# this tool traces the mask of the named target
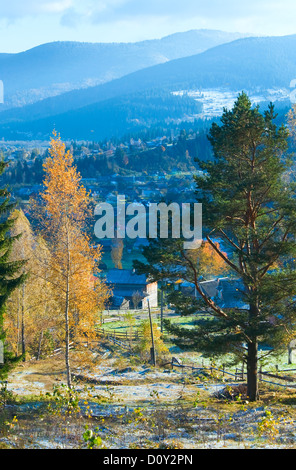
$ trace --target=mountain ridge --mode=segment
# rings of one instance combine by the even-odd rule
[[[104,84],[80,90],[73,90],[55,97],[51,97],[34,104],[9,111],[1,111],[0,116],[0,122],[8,122],[12,120],[34,119],[62,113],[104,100],[131,93],[156,88],[166,88],[172,91],[177,91],[181,86],[207,88],[224,87],[232,89],[245,90],[249,88],[281,86],[289,87],[291,80],[296,77],[296,35],[281,37],[259,37],[239,39],[230,43],[214,47],[200,54],[173,60],[164,64],[158,64],[132,73]],[[289,51],[285,51],[284,44],[280,44],[275,52],[274,43],[289,43]],[[263,58],[266,57],[266,50],[271,58],[264,62]],[[264,46],[259,55],[258,45]]]
[[[192,30],[187,32],[170,35],[160,39],[142,41],[134,43],[96,43],[69,41],[57,41],[39,45],[22,52],[11,54],[4,53],[0,54],[0,77],[5,85],[5,98],[4,109],[21,106],[28,104],[75,89],[85,88],[107,82],[144,68],[178,58],[202,52],[215,45],[235,39],[245,35],[238,33],[229,33],[216,30]]]
[[[139,70],[104,84],[80,90],[74,90],[53,98],[49,98],[29,106],[0,113],[0,123],[4,134],[10,129],[16,132],[20,126],[30,134],[30,125],[34,135],[48,133],[52,128],[53,123],[59,122],[59,130],[70,129],[69,122],[75,130],[81,121],[87,129],[92,129],[92,120],[106,124],[108,118],[111,123],[111,117],[108,109],[109,99],[114,112],[112,127],[116,126],[116,118],[121,129],[119,114],[127,125],[130,119],[126,113],[122,115],[122,103],[127,102],[131,107],[135,99],[135,113],[134,120],[145,121],[144,117],[151,114],[147,109],[152,92],[159,97],[160,103],[162,95],[166,93],[165,102],[160,115],[170,117],[169,105],[173,111],[175,102],[179,110],[178,118],[182,119],[184,106],[181,102],[173,101],[169,98],[170,92],[184,90],[200,90],[214,88],[236,91],[265,90],[272,88],[289,88],[291,80],[296,77],[296,35],[276,37],[260,37],[244,38],[220,45],[196,55],[172,60],[168,62]],[[193,102],[187,106],[196,114]],[[157,106],[154,105],[155,114],[157,120]],[[141,115],[145,107],[145,113]]]

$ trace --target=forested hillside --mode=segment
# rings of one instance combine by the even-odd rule
[[[289,88],[291,80],[296,77],[296,35],[281,37],[245,38],[212,48],[203,53],[143,69],[107,83],[81,90],[76,90],[17,109],[3,111],[0,115],[0,136],[7,138],[27,137],[32,138],[48,136],[54,123],[64,132],[66,138],[72,137],[89,139],[93,132],[96,138],[109,137],[127,132],[138,125],[146,126],[166,118],[181,119],[187,114],[192,116],[200,112],[200,108],[192,101],[173,100],[169,95],[172,91],[211,88],[245,91],[249,89],[261,91],[270,88]]]
[[[185,120],[190,116],[195,116],[202,112],[202,105],[192,98],[186,96],[182,97],[173,95],[163,91],[150,91],[121,96],[117,99],[111,99],[51,117],[27,122],[18,122],[2,125],[2,136],[10,140],[25,140],[34,135],[41,134],[44,138],[48,138],[54,128],[58,128],[66,139],[87,140],[99,140],[112,137],[120,138],[124,133],[142,130],[161,122],[173,122],[177,120]]]
[[[173,34],[164,38],[133,43],[95,43],[64,41],[58,41],[38,46],[23,52],[12,54],[0,53],[0,79],[5,83],[5,103],[1,106],[6,109],[31,103],[75,89],[84,88],[113,80],[140,69],[171,60],[199,53],[217,45],[240,38],[244,34],[207,30],[194,30],[183,33]]]

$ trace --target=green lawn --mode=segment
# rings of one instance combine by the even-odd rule
[[[225,364],[230,364],[234,358],[230,355],[226,355],[217,359],[205,358],[202,354],[193,352],[187,352],[184,354],[173,344],[168,336],[164,333],[164,339],[167,346],[171,351],[176,353],[181,356],[184,363],[191,363],[202,362],[206,367],[214,363],[217,367],[221,367]],[[291,370],[296,369],[296,357],[295,359],[295,363],[290,365],[288,363],[288,353],[285,352],[277,356],[268,355],[262,362],[263,370],[267,370],[276,372],[277,366],[279,370]],[[130,332],[131,326],[126,318],[124,320],[124,312],[121,312],[123,319],[109,322],[105,322],[102,326],[106,331],[123,333]],[[184,327],[193,328],[196,320],[202,318],[202,315],[198,316],[190,316],[186,317],[178,316],[171,318],[172,322]],[[136,332],[144,319],[148,320],[148,312],[143,312],[147,314],[144,314],[141,319],[136,319],[132,327],[132,331]],[[153,312],[152,315],[153,320],[160,326],[160,319],[159,310],[157,313]],[[266,354],[267,351],[259,348],[259,356]],[[227,370],[235,370],[236,366],[229,366]],[[133,310],[127,312],[133,313]],[[108,318],[107,314],[104,318]],[[163,318],[167,318],[165,314]],[[116,310],[114,313],[117,314]]]

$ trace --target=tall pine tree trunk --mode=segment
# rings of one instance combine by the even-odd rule
[[[255,401],[259,398],[258,387],[258,345],[256,339],[252,343],[248,343],[247,366],[247,394],[250,401]]]
[[[251,401],[255,401],[259,398],[258,383],[258,340],[256,334],[249,335],[251,341],[247,343],[248,350],[247,355],[247,394],[250,400]],[[250,303],[249,318],[249,323],[250,329],[257,327],[258,318],[259,314],[259,298],[256,289],[252,290],[252,295],[253,299]]]

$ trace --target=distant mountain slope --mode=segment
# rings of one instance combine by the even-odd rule
[[[138,132],[148,127],[171,121],[183,120],[190,116],[199,114],[202,110],[202,104],[187,96],[182,97],[159,91],[157,92],[147,92],[130,94],[96,103],[58,115],[32,121],[12,123],[0,127],[0,137],[4,137],[9,140],[26,140],[38,135],[42,139],[49,139],[54,129],[58,130],[65,139],[82,140],[102,140],[109,137],[120,137],[129,132]]]
[[[271,87],[289,87],[290,81],[296,77],[296,35],[283,37],[251,38],[237,40],[211,49],[203,53],[147,68],[141,70],[104,84],[81,90],[74,90],[56,97],[49,98],[22,108],[0,112],[0,122],[8,122],[16,120],[23,121],[37,119],[62,113],[101,101],[132,93],[151,89],[174,90],[197,88],[228,88],[234,90],[246,90],[260,88],[265,89]]]
[[[174,60],[167,63],[147,68],[102,85],[82,90],[77,90],[18,109],[0,113],[0,121],[3,125],[2,132],[10,129],[17,131],[18,126],[35,135],[44,133],[49,123],[59,122],[63,128],[69,128],[69,122],[75,129],[87,118],[88,114],[93,108],[87,106],[96,104],[96,119],[100,119],[99,110],[106,110],[107,100],[112,100],[112,106],[122,103],[123,97],[138,93],[143,93],[149,96],[148,91],[153,89],[155,94],[168,93],[175,90],[206,88],[224,88],[247,91],[257,89],[265,89],[275,87],[289,87],[291,79],[296,78],[296,35],[283,37],[251,38],[242,39],[213,48],[203,53],[185,58]],[[115,112],[112,126],[116,126],[117,118]],[[137,117],[141,120],[140,110]]]
[[[178,58],[188,56],[202,52],[209,48],[247,35],[208,30],[194,30],[188,32],[175,34],[156,40],[152,40],[135,43],[97,43],[57,42],[45,44],[17,54],[0,54],[0,79],[5,83],[5,108],[27,104],[74,89],[100,84],[123,76],[137,70]]]

